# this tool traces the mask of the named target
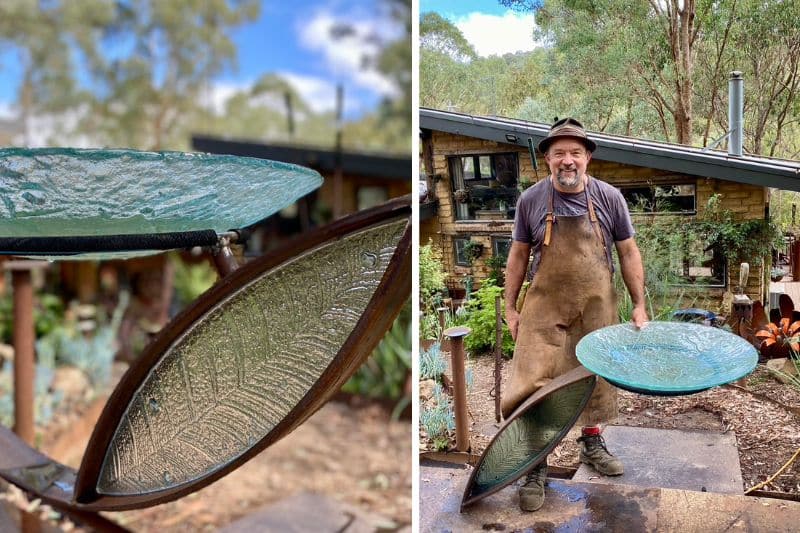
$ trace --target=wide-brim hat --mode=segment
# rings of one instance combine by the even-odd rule
[[[546,138],[541,141],[538,145],[539,152],[543,154],[547,151],[551,144],[560,138],[573,138],[581,141],[590,152],[594,152],[597,147],[596,143],[587,137],[586,132],[582,124],[574,118],[566,118],[558,121],[553,124]]]

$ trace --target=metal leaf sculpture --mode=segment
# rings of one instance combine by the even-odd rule
[[[149,346],[113,392],[95,428],[77,475],[50,460],[11,468],[0,459],[0,475],[47,500],[85,510],[121,510],[159,504],[193,492],[233,470],[298,426],[324,404],[361,365],[388,329],[410,293],[410,196],[335,222],[273,254],[254,260],[227,276],[172,321]],[[48,476],[31,477],[32,470],[50,472]]]
[[[485,497],[498,491],[533,470],[563,438],[578,418],[590,398],[597,378],[583,367],[578,367],[552,381],[534,394],[516,409],[491,441],[480,458],[467,483],[461,503],[461,510]]]

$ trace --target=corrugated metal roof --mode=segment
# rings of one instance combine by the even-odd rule
[[[721,179],[800,192],[800,162],[757,156],[732,156],[723,151],[707,150],[688,146],[592,132],[587,132],[598,146],[592,157],[596,159],[705,177]],[[534,145],[547,136],[550,125],[502,117],[485,117],[425,108],[420,108],[420,128],[445,132],[524,147],[528,147],[528,138],[532,138]]]

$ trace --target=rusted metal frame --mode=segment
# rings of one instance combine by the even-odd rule
[[[75,499],[81,508],[97,510],[121,510],[139,508],[171,501],[201,488],[224,476],[297,427],[323,405],[364,361],[384,335],[410,294],[411,280],[411,229],[410,222],[381,281],[364,314],[321,378],[291,412],[266,436],[249,450],[227,465],[194,482],[154,494],[131,496],[107,496],[96,493],[96,482],[100,474],[106,451],[111,442],[120,418],[137,390],[164,353],[178,337],[222,300],[243,285],[305,251],[353,232],[393,219],[411,216],[411,196],[407,195],[369,210],[362,211],[329,224],[309,235],[299,237],[273,253],[248,263],[226,276],[190,306],[174,318],[171,324],[164,328],[145,349],[137,363],[130,367],[110,397],[94,429],[75,482]]]
[[[28,494],[41,499],[45,503],[64,513],[80,523],[99,531],[116,532],[127,532],[128,530],[94,511],[81,510],[71,503],[72,492],[63,490],[64,484],[70,484],[76,475],[74,470],[55,461],[31,447],[8,429],[0,425],[0,459],[0,475],[7,480],[10,476],[9,472],[21,466],[49,467],[53,470],[60,470],[62,474],[52,478],[48,486],[41,488],[17,479],[14,483]]]

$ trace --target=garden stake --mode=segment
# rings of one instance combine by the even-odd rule
[[[13,291],[13,316],[14,320],[13,333],[14,357],[14,432],[29,445],[33,445],[35,436],[34,391],[35,369],[34,348],[35,338],[33,314],[33,304],[32,269],[46,267],[48,263],[40,261],[11,261],[6,264],[6,269],[11,271]],[[23,533],[37,533],[41,530],[37,516],[20,510],[21,518],[20,523]]]
[[[500,422],[501,418],[501,384],[502,352],[503,328],[501,306],[501,299],[499,295],[495,297],[496,329],[495,359],[494,378],[494,387],[493,391],[495,402],[495,414],[496,422]]]
[[[453,375],[453,392],[455,408],[456,436],[456,449],[461,452],[466,452],[470,449],[466,396],[466,387],[464,357],[463,338],[471,332],[470,328],[461,326],[449,328],[444,331],[444,335],[450,338],[451,350],[451,368]]]

